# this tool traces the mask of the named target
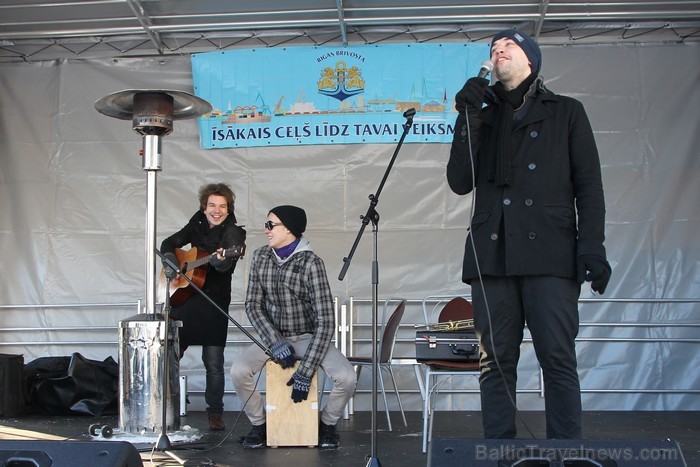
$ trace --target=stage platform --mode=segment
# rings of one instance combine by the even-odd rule
[[[327,451],[306,447],[284,447],[246,450],[237,441],[250,430],[249,421],[237,412],[225,412],[226,431],[208,431],[206,413],[192,412],[182,418],[181,426],[198,429],[202,436],[197,441],[174,442],[171,454],[151,450],[152,446],[133,443],[138,449],[144,466],[239,466],[254,467],[329,466],[338,467],[367,465],[366,457],[371,453],[371,412],[357,412],[348,419],[339,421],[340,449]],[[629,443],[619,443],[619,448],[653,446],[663,440],[670,439],[676,441],[680,447],[685,464],[678,462],[671,465],[700,466],[700,412],[606,412],[584,412],[584,433],[582,445],[596,447],[596,440],[629,440]],[[104,449],[111,442],[91,437],[88,431],[92,424],[117,426],[117,416],[92,417],[86,416],[69,417],[26,415],[12,418],[0,418],[0,454],[11,440],[35,440],[43,446],[59,446],[62,453],[70,458],[71,441],[90,441]],[[376,457],[383,467],[426,466],[432,455],[421,453],[422,432],[422,412],[407,412],[408,427],[404,427],[399,412],[392,413],[393,432],[388,431],[384,411],[377,413],[377,441],[375,447]],[[444,445],[441,440],[450,440],[449,445],[458,448],[479,442],[481,435],[481,416],[479,412],[438,412],[435,420],[434,439],[439,441],[435,446]],[[522,412],[523,420],[536,440],[544,437],[544,414],[540,412]],[[525,441],[533,439],[521,423],[518,439]],[[461,458],[450,465],[498,465],[475,463]],[[55,461],[52,466],[89,467]],[[618,465],[630,466],[638,464],[626,462]]]

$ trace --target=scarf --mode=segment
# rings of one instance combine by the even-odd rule
[[[488,180],[495,181],[496,186],[510,185],[512,180],[511,165],[514,151],[512,129],[515,116],[515,110],[521,106],[530,87],[537,77],[533,72],[516,88],[510,91],[506,90],[500,81],[493,86],[493,90],[501,102],[496,109],[496,124],[490,153],[495,155],[491,160],[488,175]]]
[[[279,248],[274,249],[275,252],[280,259],[285,259],[293,253],[300,241],[301,237],[297,237],[296,240],[289,244]]]

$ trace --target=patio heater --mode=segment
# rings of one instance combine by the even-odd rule
[[[165,434],[167,430],[177,431],[180,427],[179,392],[179,359],[178,328],[182,323],[169,319],[167,301],[160,314],[156,310],[156,228],[157,172],[161,170],[161,138],[172,132],[174,120],[192,118],[211,112],[212,106],[204,100],[185,92],[168,90],[124,90],[103,97],[95,103],[96,110],[104,115],[124,120],[132,119],[133,129],[143,137],[142,168],[147,173],[147,204],[145,258],[146,262],[145,307],[136,315],[120,321],[119,346],[119,401],[120,405],[119,428],[122,432],[143,434],[160,433],[159,447],[168,448],[169,442]]]

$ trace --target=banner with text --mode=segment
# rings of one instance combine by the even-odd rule
[[[398,142],[407,125],[406,111],[414,108],[416,112],[404,142],[451,142],[455,117],[454,96],[468,78],[477,75],[482,61],[489,59],[489,44],[396,44],[343,47],[304,47],[249,49],[194,54],[192,64],[195,94],[212,104],[213,111],[199,119],[201,148],[217,148],[317,144],[383,143]]]

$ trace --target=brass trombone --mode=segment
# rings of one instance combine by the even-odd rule
[[[417,329],[429,331],[449,331],[470,330],[474,329],[474,319],[466,319],[464,320],[450,321],[444,322],[425,325],[416,325]]]

